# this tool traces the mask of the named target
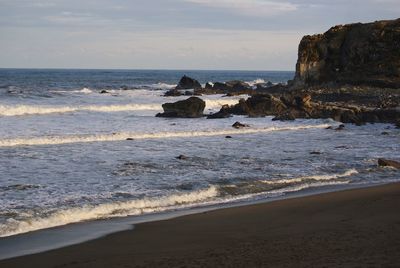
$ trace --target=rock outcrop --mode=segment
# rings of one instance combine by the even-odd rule
[[[189,118],[193,118],[202,117],[206,105],[204,101],[201,99],[197,97],[190,97],[190,98],[172,103],[166,103],[162,105],[164,112],[165,113],[160,113],[155,116],[159,117],[174,117]]]
[[[327,31],[326,33],[303,37],[299,45],[298,58],[294,83],[295,86],[308,86],[328,84],[343,85],[343,84],[356,85],[365,85],[379,87],[396,88],[400,88],[400,19],[395,20],[380,21],[364,24],[360,23],[336,26]]]
[[[289,98],[283,96],[279,99],[271,95],[254,95],[246,100],[241,99],[238,104],[232,106],[224,105],[219,112],[208,116],[209,119],[224,118],[228,117],[233,114],[238,115],[247,115],[251,117],[274,116],[273,120],[282,120],[280,121],[294,120],[298,118],[310,119],[331,118],[336,121],[346,123],[351,123],[359,125],[367,123],[396,123],[400,116],[400,109],[388,109],[370,108],[348,105],[336,105],[332,103],[313,102],[310,95],[306,94]]]
[[[287,109],[286,105],[280,100],[268,94],[262,95],[261,94],[252,96],[246,100],[244,99],[240,99],[238,104],[232,106],[224,105],[219,112],[212,115],[208,116],[208,119],[224,118],[228,117],[232,114],[239,115],[247,115],[251,117],[262,117],[266,116],[279,114],[283,112]]]
[[[229,96],[239,95],[246,94],[254,94],[255,90],[247,83],[242,81],[236,80],[231,80],[233,81],[228,81],[224,83],[220,82],[216,82],[212,84],[208,83],[206,84],[205,88],[201,89],[197,89],[195,90],[195,94],[226,94]]]
[[[202,88],[201,84],[196,80],[185,75],[184,75],[179,82],[175,89],[179,90],[186,89],[197,89]]]
[[[391,160],[387,159],[380,158],[379,160],[378,158],[378,164],[379,166],[388,167],[392,167],[398,169],[400,169],[400,162],[398,161]]]

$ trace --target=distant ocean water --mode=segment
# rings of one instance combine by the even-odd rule
[[[208,205],[268,198],[333,185],[366,185],[400,180],[399,171],[388,168],[378,168],[375,161],[379,157],[400,158],[399,131],[389,125],[379,124],[356,127],[348,124],[345,131],[337,132],[325,128],[339,123],[329,120],[297,120],[293,122],[275,122],[268,118],[248,118],[240,116],[219,120],[195,119],[175,119],[155,118],[155,114],[162,111],[162,103],[175,101],[186,97],[163,97],[163,92],[175,86],[184,73],[204,83],[217,81],[242,80],[253,84],[264,81],[285,82],[294,76],[294,72],[230,71],[97,70],[40,70],[0,69],[0,236],[7,236],[82,221],[174,210]],[[224,104],[234,104],[242,97],[224,97],[220,95],[201,96],[206,102],[205,114],[217,111]],[[248,129],[238,130],[230,127],[237,120],[251,125]],[[184,161],[175,158],[182,154],[188,157]],[[382,137],[383,128],[390,133]],[[103,90],[108,90],[108,94],[99,94]],[[224,139],[229,134],[233,139]],[[309,154],[316,151],[321,154]]]

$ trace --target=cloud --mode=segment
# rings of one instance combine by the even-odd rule
[[[216,8],[229,10],[238,14],[249,16],[273,16],[289,12],[295,11],[298,9],[297,5],[287,2],[264,1],[262,0],[185,0],[183,1],[188,2],[213,8]]]

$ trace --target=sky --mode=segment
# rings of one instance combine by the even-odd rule
[[[302,36],[325,32],[332,26],[345,23],[364,22],[386,19],[394,19],[400,17],[400,0],[338,0],[334,1],[312,0],[122,0],[0,0],[0,68],[87,68],[110,69],[161,69],[254,70],[294,70],[297,57],[297,49]]]

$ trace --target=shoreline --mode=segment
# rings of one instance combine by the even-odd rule
[[[51,267],[62,264],[66,267],[86,267],[92,265],[96,267],[112,267],[127,264],[129,268],[137,265],[152,266],[175,266],[182,262],[190,266],[199,263],[203,266],[228,265],[228,263],[217,263],[229,255],[236,261],[232,264],[244,265],[249,262],[247,253],[261,264],[268,259],[264,254],[273,250],[271,258],[281,251],[293,250],[293,257],[299,254],[292,246],[293,238],[301,252],[309,257],[298,243],[301,241],[311,247],[310,252],[314,250],[323,250],[307,244],[309,234],[321,247],[326,243],[319,244],[324,241],[333,246],[337,243],[349,248],[366,251],[372,252],[358,256],[365,265],[371,262],[381,265],[375,257],[391,251],[389,247],[377,248],[373,244],[385,235],[384,244],[392,244],[392,250],[400,247],[400,214],[396,213],[400,198],[400,182],[383,185],[311,195],[303,197],[295,197],[274,201],[210,210],[194,214],[138,224],[131,230],[117,232],[89,241],[41,253],[13,258],[0,261],[0,266],[9,267],[27,267],[33,265],[40,267]],[[332,251],[322,253],[326,255],[340,255],[345,253],[340,247]],[[400,261],[400,252],[386,257],[386,261],[392,260]],[[330,241],[339,238],[341,233],[347,240]],[[352,260],[339,258],[345,264]],[[235,244],[249,244],[244,248]],[[310,261],[306,265],[316,265]],[[360,244],[363,239],[365,246]],[[211,254],[216,249],[216,255]]]
[[[134,225],[145,223],[170,219],[217,210],[267,203],[288,199],[298,198],[327,193],[355,189],[374,187],[380,185],[388,184],[388,182],[377,184],[364,184],[360,185],[338,184],[312,187],[293,192],[288,192],[283,195],[273,196],[260,196],[247,199],[208,205],[202,205],[174,210],[170,210],[145,214],[77,222],[8,236],[0,237],[0,260],[2,260],[34,254],[40,253],[82,243],[97,239],[122,231],[134,229]]]

